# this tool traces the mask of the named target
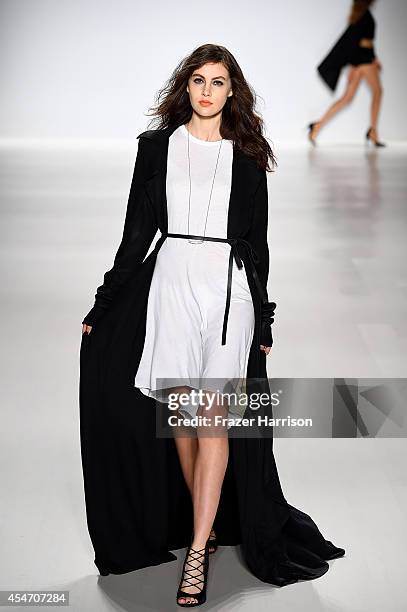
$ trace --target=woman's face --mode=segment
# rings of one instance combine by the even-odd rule
[[[194,71],[188,81],[187,89],[193,109],[198,115],[205,117],[210,117],[215,115],[221,111],[226,101],[232,94],[231,82],[227,68],[221,63],[207,63]]]

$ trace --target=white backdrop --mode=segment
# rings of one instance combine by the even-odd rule
[[[267,125],[267,135],[277,144],[304,142],[307,123],[319,117],[331,101],[339,96],[345,86],[346,73],[342,74],[337,91],[334,97],[317,75],[316,67],[345,28],[351,0],[313,0],[255,1],[231,0],[220,2],[209,0],[200,5],[184,1],[144,3],[131,0],[1,0],[0,38],[1,92],[0,138],[67,139],[132,139],[148,125],[147,110],[154,102],[154,95],[169,76],[178,61],[198,45],[210,42],[224,45],[233,53],[259,97],[258,109],[263,115]],[[383,65],[384,94],[378,134],[385,140],[406,140],[407,124],[405,117],[405,75],[407,4],[406,0],[378,0],[371,9],[377,20],[376,52]],[[342,111],[320,134],[320,140],[328,142],[361,142],[369,122],[370,94],[364,82],[352,104]]]

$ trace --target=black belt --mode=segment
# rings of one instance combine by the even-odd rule
[[[259,293],[260,298],[263,304],[267,303],[267,296],[262,286],[256,270],[255,264],[259,262],[258,256],[249,241],[242,238],[225,238],[204,236],[176,233],[163,233],[161,238],[171,237],[200,239],[210,241],[229,243],[231,247],[229,259],[227,290],[226,303],[224,315],[222,335],[222,345],[226,344],[226,336],[228,316],[230,307],[232,280],[233,258],[234,258],[239,269],[244,266],[238,251],[238,245],[240,244],[246,248],[249,256],[251,271]]]

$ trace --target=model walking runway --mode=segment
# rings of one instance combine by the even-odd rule
[[[345,551],[326,540],[310,516],[285,500],[273,453],[273,429],[249,417],[272,417],[271,393],[265,359],[272,351],[275,302],[269,301],[267,288],[269,271],[267,172],[275,157],[262,131],[262,121],[254,109],[253,95],[235,59],[226,48],[210,44],[199,47],[176,68],[170,87],[157,111],[161,121],[158,128],[139,133],[139,142],[122,238],[111,270],[107,271],[95,297],[95,304],[83,320],[80,374],[81,446],[88,528],[95,551],[95,563],[102,575],[125,572],[174,560],[172,550],[187,547],[176,597],[179,606],[201,605],[206,599],[210,545],[241,545],[245,565],[259,580],[281,586],[322,576],[329,568],[327,561],[344,555]],[[219,437],[206,436],[203,428],[196,428],[197,437],[161,436],[157,430],[156,398],[165,401],[167,387],[162,378],[198,379],[198,387],[211,386],[211,377],[246,381],[249,402],[244,413],[251,424],[234,436],[235,427],[221,428]],[[146,257],[158,229],[161,233],[152,252]],[[186,406],[184,414],[194,414],[193,406]]]

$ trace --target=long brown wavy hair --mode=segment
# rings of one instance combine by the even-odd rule
[[[263,134],[264,123],[260,115],[255,111],[256,101],[256,94],[246,80],[239,65],[233,55],[223,46],[212,44],[205,44],[200,46],[179,62],[172,74],[161,90],[155,95],[156,106],[150,107],[153,111],[149,116],[154,116],[149,125],[158,129],[185,124],[191,119],[192,111],[189,95],[186,88],[190,77],[195,71],[207,63],[222,63],[228,71],[232,83],[233,95],[228,98],[222,110],[220,133],[222,138],[231,140],[237,148],[255,160],[260,168],[267,171],[272,171],[277,164],[275,156],[267,140]],[[269,157],[271,161],[271,169],[269,163]]]
[[[353,24],[357,22],[369,8],[374,1],[375,0],[354,0],[348,20],[348,24]]]

